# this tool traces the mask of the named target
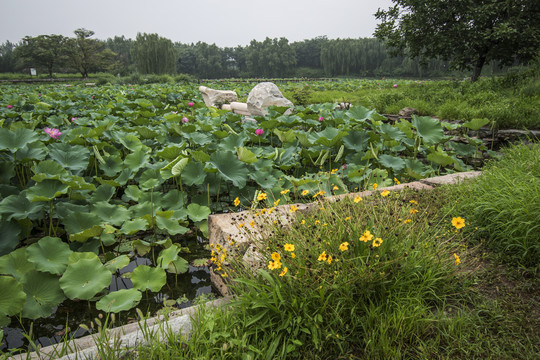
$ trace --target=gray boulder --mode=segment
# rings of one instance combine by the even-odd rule
[[[252,116],[263,116],[268,113],[267,108],[271,106],[289,107],[288,113],[295,106],[292,102],[285,98],[279,89],[274,83],[268,82],[262,82],[255,86],[248,95],[247,104],[247,109]]]

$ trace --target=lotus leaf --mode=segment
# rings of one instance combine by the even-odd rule
[[[68,265],[74,264],[75,263],[82,259],[95,259],[99,260],[99,259],[98,255],[93,252],[81,251],[77,251],[71,253],[68,258]]]
[[[182,173],[182,182],[188,186],[197,185],[201,185],[204,181],[206,177],[206,173],[204,170],[204,166],[199,162],[190,162],[184,169]]]
[[[30,129],[24,128],[19,128],[14,131],[12,131],[6,128],[0,128],[0,150],[8,150],[14,153],[28,144],[34,142],[38,140],[38,134],[34,131]]]
[[[178,258],[170,262],[167,267],[167,270],[169,273],[178,274],[186,273],[189,269],[189,265],[188,261],[180,257],[178,257]]]
[[[187,206],[187,213],[190,218],[195,222],[201,221],[207,219],[211,212],[210,208],[194,203],[192,203]]]
[[[26,192],[22,192],[17,195],[11,195],[7,197],[0,202],[0,212],[4,217],[5,220],[9,220],[13,219],[20,220],[27,219],[33,220],[37,219],[41,217],[41,209],[43,208],[43,204],[31,203],[26,196]]]
[[[412,125],[416,129],[419,136],[423,139],[426,144],[434,144],[438,143],[443,139],[444,135],[444,131],[439,121],[439,120],[432,118],[428,116],[420,117],[413,115]]]
[[[469,121],[464,123],[463,122],[463,127],[465,127],[475,131],[479,130],[482,127],[490,123],[490,120],[486,118],[474,118]]]
[[[164,159],[168,161],[172,161],[172,160],[177,158],[182,152],[185,147],[185,144],[182,144],[181,148],[177,145],[171,145],[166,147],[162,150],[157,153],[157,155]]]
[[[112,177],[116,175],[122,170],[123,166],[123,162],[120,156],[118,155],[112,155],[105,158],[104,157],[104,162],[100,164],[100,169],[104,172],[105,176]]]
[[[172,210],[171,213],[166,216],[162,212],[158,212],[155,218],[156,224],[160,229],[165,230],[171,235],[184,234],[190,230],[185,227],[180,225],[178,219],[170,219],[174,213]]]
[[[46,160],[38,163],[33,166],[32,171],[36,174],[32,178],[34,181],[39,182],[43,181],[45,179],[52,179],[61,180],[69,177],[70,174],[68,172],[64,167],[56,162],[51,160]]]
[[[26,195],[29,200],[33,202],[40,201],[49,201],[55,198],[67,193],[69,186],[64,184],[57,180],[53,180],[45,179],[32,187],[28,189]]]
[[[78,261],[69,265],[60,280],[60,286],[68,298],[72,299],[89,300],[109,285],[113,276],[103,265],[99,259],[81,259]]]
[[[139,231],[143,231],[147,229],[148,225],[147,221],[141,218],[140,218],[129,221],[126,221],[123,225],[120,230],[120,233],[128,235],[131,235]]]
[[[394,171],[399,171],[405,168],[406,164],[404,160],[399,157],[394,156],[386,154],[383,154],[378,157],[379,163],[383,166],[387,168],[391,168]]]
[[[0,243],[0,256],[8,254],[16,248],[19,243],[19,235],[21,231],[19,224],[3,220],[0,220],[0,234],[2,234],[2,240]]]
[[[124,165],[133,172],[137,172],[137,171],[145,166],[148,162],[150,157],[147,150],[142,149],[137,149],[132,153],[126,156],[124,161]]]
[[[75,241],[79,241],[83,242],[92,237],[98,236],[102,233],[103,229],[102,225],[102,221],[96,214],[90,213],[84,213],[76,212],[67,215],[64,220],[64,224],[67,232],[70,234],[70,240]]]
[[[109,223],[113,225],[120,226],[125,222],[131,218],[131,212],[123,206],[110,204],[105,201],[101,201],[96,203],[92,206],[92,213],[96,215],[105,223]]]
[[[103,311],[117,313],[121,311],[126,311],[131,309],[137,305],[140,301],[142,297],[142,293],[136,289],[122,289],[117,291],[110,293],[99,300],[96,304],[96,308]]]
[[[34,265],[28,261],[26,248],[20,248],[14,251],[13,251],[7,255],[0,257],[0,274],[11,275],[16,279],[20,281],[28,271],[34,270]]]
[[[140,265],[135,268],[130,278],[133,284],[133,287],[139,290],[144,291],[148,289],[153,292],[159,292],[166,282],[166,272],[161,268],[156,268],[145,265]]]
[[[177,259],[178,257],[178,253],[180,252],[180,248],[175,245],[172,245],[165,249],[161,250],[157,260],[157,266],[162,267],[160,268],[167,269],[169,264],[169,263]]]
[[[222,152],[214,152],[211,156],[210,162],[216,167],[220,175],[224,178],[231,181],[236,187],[240,188],[244,188],[246,184],[246,180],[248,176],[249,172],[245,164],[238,160],[236,156],[232,152],[224,151]]]
[[[26,295],[26,301],[22,313],[25,318],[36,319],[40,317],[47,317],[51,315],[55,307],[64,301],[65,297],[59,285],[59,281],[58,276],[33,270],[28,272],[27,272],[21,281]]]
[[[447,166],[454,163],[454,159],[452,157],[445,153],[441,151],[434,151],[427,155],[427,160],[441,166]]]
[[[130,263],[130,258],[126,255],[121,255],[107,262],[104,266],[113,274],[116,270],[124,268],[126,266]]]
[[[14,278],[10,276],[0,276],[0,293],[0,328],[8,325],[10,321],[9,317],[18,314],[23,308],[26,299],[26,295],[23,290],[23,285]]]
[[[27,254],[28,260],[34,264],[35,269],[40,271],[58,275],[63,273],[67,266],[69,255],[73,252],[69,249],[69,245],[63,242],[60,238],[54,237],[44,237],[34,244],[33,244],[27,248]]]
[[[113,196],[115,191],[114,187],[113,187],[109,185],[100,185],[92,195],[91,200],[90,198],[90,203],[96,203],[102,201],[108,202],[112,197]]]
[[[176,161],[172,167],[171,170],[172,175],[175,176],[179,176],[182,172],[184,168],[185,168],[189,161],[189,159],[187,158],[181,158],[177,160],[174,161]]]
[[[48,150],[45,144],[41,142],[37,141],[35,142],[29,143],[22,147],[15,153],[15,157],[19,160],[24,162],[34,160],[43,160],[47,156]]]
[[[49,146],[49,157],[63,167],[71,170],[74,174],[78,174],[87,168],[89,163],[90,151],[86,147],[79,145],[75,145],[64,143],[54,143]]]
[[[237,151],[238,159],[243,162],[248,163],[254,163],[258,160],[256,155],[245,147],[242,147],[237,149]]]

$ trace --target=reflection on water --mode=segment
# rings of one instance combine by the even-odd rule
[[[106,314],[95,309],[95,302],[66,300],[54,310],[50,317],[34,320],[24,319],[20,321],[14,317],[8,327],[3,328],[4,338],[0,344],[0,350],[28,348],[29,344],[24,334],[29,334],[31,329],[35,345],[44,347],[62,341],[67,330],[69,337],[78,338],[90,333],[78,325],[82,324],[97,327],[95,319]],[[137,307],[145,314],[153,315],[163,307],[163,300],[179,300],[175,307],[180,308],[190,307],[198,296],[205,294],[217,295],[217,291],[211,285],[209,268],[205,267],[195,267],[190,265],[187,273],[177,275],[167,274],[167,283],[159,293],[145,292],[140,303]],[[111,292],[122,289],[132,288],[131,279],[122,277],[123,274],[130,273],[139,265],[152,265],[151,259],[144,257],[134,257],[132,261],[125,267],[119,270],[113,275],[111,283],[108,289]],[[191,253],[180,255],[190,262],[196,258],[209,258],[209,251],[204,250],[198,240],[188,243]],[[134,309],[127,312],[123,312],[115,315],[115,325],[119,326],[138,318]],[[102,317],[101,322],[106,320]]]

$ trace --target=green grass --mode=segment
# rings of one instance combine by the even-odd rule
[[[528,145],[513,145],[503,151],[501,159],[492,161],[487,164],[481,177],[452,189],[461,212],[466,216],[472,227],[479,228],[475,236],[478,241],[486,241],[487,246],[495,252],[503,261],[520,264],[524,266],[534,266],[540,263],[540,143],[535,143]]]

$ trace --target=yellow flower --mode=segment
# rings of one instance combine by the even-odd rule
[[[234,201],[234,205],[237,206],[240,204],[240,201],[238,197],[236,197]]]
[[[460,217],[454,217],[452,220],[452,224],[456,229],[460,229],[464,227],[465,225],[465,219],[464,219]]]
[[[317,220],[313,223],[316,225],[320,224],[321,223],[320,220]]]
[[[343,220],[348,221],[352,218],[350,217],[344,217],[346,218]]]
[[[360,196],[356,196],[354,199],[354,202],[357,203],[363,200],[362,199]]]
[[[239,229],[243,227],[244,227],[244,223],[240,223],[238,226]]]
[[[285,275],[287,273],[288,269],[287,267],[284,267],[282,271],[279,275],[281,277]]]
[[[295,259],[294,258],[296,257],[295,253],[291,253],[291,258]]]
[[[275,261],[280,261],[281,259],[281,257],[279,253],[275,252],[273,254],[272,252],[271,258]]]
[[[274,260],[276,261],[269,261],[268,268],[271,270],[273,270],[281,268],[282,264],[279,260]]]
[[[267,211],[267,209],[265,208],[260,211],[260,215],[265,214]]]
[[[380,238],[375,238],[373,241],[372,246],[374,247],[378,247],[382,244],[383,240]]]
[[[333,259],[332,260],[332,256],[330,254],[327,259],[328,264],[331,264]]]
[[[331,189],[335,191],[339,190],[339,187],[338,186],[335,186]]]
[[[290,210],[291,213],[293,213],[297,211],[298,209],[295,205],[291,205]]]
[[[386,190],[382,192],[381,195],[383,197],[385,197],[389,195],[390,193],[390,191]]]
[[[374,236],[371,234],[369,230],[366,230],[363,234],[359,239],[361,241],[367,242],[373,239]]]
[[[305,225],[306,223],[306,221],[304,219],[301,221],[301,225]]]
[[[271,214],[274,210],[274,208],[270,208],[268,211],[268,214]]]
[[[414,214],[418,212],[418,210],[416,209],[412,209],[408,212],[411,214]]]
[[[262,192],[257,195],[257,200],[259,201],[266,200],[267,198],[267,197],[266,193]]]
[[[303,191],[302,191],[301,195],[304,196],[308,194],[309,192],[309,190],[305,190]]]
[[[396,178],[394,178],[394,182],[398,185],[400,184],[400,181]]]
[[[313,195],[313,198],[316,198],[318,196],[322,196],[326,194],[326,192],[324,191],[319,191]]]
[[[349,243],[347,242],[343,242],[339,247],[339,249],[343,252],[348,250]]]
[[[414,205],[417,205],[418,203],[418,202],[414,200],[411,200],[408,202]]]
[[[255,225],[255,221],[253,219],[250,223],[250,227],[251,225],[252,229]]]
[[[332,169],[331,174],[336,174],[338,170],[339,169]]]
[[[280,201],[280,199],[279,199],[275,201],[274,202],[274,206],[278,206],[278,205]]]
[[[374,183],[373,186],[373,190],[376,190],[378,188],[378,184],[376,183]]]
[[[284,246],[284,250],[289,252],[293,252],[295,250],[295,246],[292,244],[285,244]]]
[[[284,190],[280,192],[280,194],[284,195],[288,193],[290,190]]]
[[[456,253],[452,254],[454,255],[455,261],[455,265],[459,265],[461,262],[459,257]]]
[[[409,219],[406,220],[405,219],[403,223],[406,224],[411,222],[411,220]]]
[[[323,251],[320,255],[317,260],[320,261],[325,261],[327,260],[327,256],[325,251]]]

